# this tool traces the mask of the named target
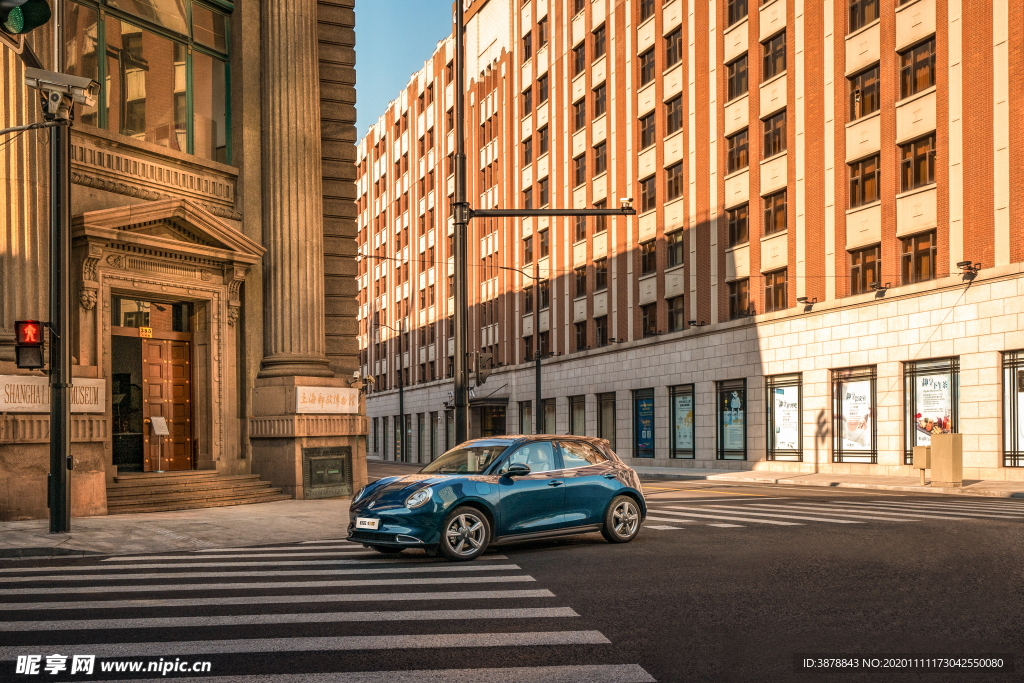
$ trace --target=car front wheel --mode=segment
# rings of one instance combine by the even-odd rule
[[[636,501],[628,496],[622,495],[614,498],[606,513],[602,533],[605,539],[613,543],[625,543],[631,541],[638,534],[640,527],[640,512]]]
[[[440,551],[450,560],[463,561],[475,559],[485,551],[489,543],[491,532],[486,516],[475,508],[465,506],[454,509],[446,518],[442,528],[442,535],[439,546]]]

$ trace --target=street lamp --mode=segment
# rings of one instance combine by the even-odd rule
[[[399,381],[400,425],[399,433],[403,435],[399,442],[396,444],[397,450],[396,455],[396,459],[404,462],[404,455],[405,451],[404,447],[407,435],[406,432],[406,422],[404,406],[404,359],[402,342],[403,332],[392,327],[381,323],[378,320],[376,324],[378,328],[382,327],[395,332],[398,338],[399,354],[399,364],[398,375]],[[404,331],[404,322],[399,322],[399,328]]]

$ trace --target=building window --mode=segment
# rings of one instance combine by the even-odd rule
[[[548,19],[546,17],[538,21],[538,49],[542,48],[548,44]]]
[[[423,413],[419,413],[417,416],[417,449],[416,462],[423,462],[424,458],[426,435],[426,419],[427,415]]]
[[[767,460],[802,461],[802,378],[800,374],[766,377],[767,434]]]
[[[743,279],[734,282],[728,283],[729,307],[729,316],[731,321],[750,314],[749,289],[749,279]]]
[[[97,14],[93,8],[70,3],[65,10],[65,26],[68,48],[66,72],[100,82],[100,90],[95,107],[78,107],[76,112],[81,122],[179,152],[222,163],[232,164],[230,87],[230,58],[228,44],[229,15],[195,3],[177,2],[159,16],[132,8],[128,10],[135,18],[123,21],[108,13]],[[172,40],[159,35],[169,30],[181,37]]]
[[[763,62],[762,82],[766,81],[779,75],[786,71],[786,33],[784,31],[762,44]]]
[[[633,390],[634,452],[633,456],[637,458],[655,458],[654,433],[654,389]]]
[[[670,458],[694,459],[695,455],[695,396],[693,384],[669,387],[671,431]]]
[[[849,22],[848,31],[852,33],[869,24],[879,18],[878,0],[849,0]]]
[[[902,285],[911,284],[935,279],[936,253],[936,232],[932,231],[901,239],[901,265]]]
[[[641,196],[641,213],[656,209],[656,176],[652,176],[640,182]]]
[[[1010,351],[1002,354],[1003,383],[1003,450],[1005,467],[1024,467],[1024,351]]]
[[[958,433],[959,357],[933,360],[904,362],[904,421],[905,444],[904,449],[904,465],[913,465],[913,447],[918,446],[931,446],[931,436],[938,434]]]
[[[550,306],[550,281],[543,281],[538,284],[538,292],[539,298],[538,305],[540,310],[547,310]],[[541,333],[541,338],[543,339],[545,333]]]
[[[556,419],[556,398],[549,398],[547,399],[542,399],[541,404],[542,413],[544,425],[544,434],[557,434]]]
[[[717,460],[746,460],[746,379],[738,380],[721,381],[716,383],[717,424]]]
[[[652,240],[640,245],[641,275],[648,275],[656,272],[656,240]]]
[[[606,222],[607,216],[601,215],[595,216],[595,229],[594,231],[595,235],[604,232],[607,228],[607,224]],[[602,200],[595,203],[594,208],[603,210],[607,208],[607,200]]]
[[[655,118],[653,113],[640,118],[640,146],[641,150],[646,149],[655,143]]]
[[[615,392],[605,393],[597,394],[598,430],[598,437],[608,441],[613,452],[616,447],[616,413]]]
[[[748,0],[727,0],[727,26],[730,26],[747,17],[748,13]]]
[[[575,332],[575,349],[577,352],[582,351],[587,349],[587,323],[585,322],[579,322],[574,324]]]
[[[546,207],[549,203],[549,178],[544,178],[538,181],[539,197],[540,207]]]
[[[523,116],[531,114],[533,109],[532,88],[529,88],[522,92]],[[452,130],[450,126],[448,130]]]
[[[681,62],[682,58],[682,35],[680,26],[665,37],[665,70]]]
[[[665,104],[665,115],[666,137],[682,129],[683,114],[681,95],[674,98]]]
[[[537,79],[538,101],[538,105],[547,102],[549,94],[548,75],[545,74]]]
[[[851,262],[851,295],[862,294],[873,290],[872,285],[880,284],[879,274],[880,244],[870,247],[850,252]]]
[[[532,45],[532,30],[522,37],[522,53],[524,62],[530,60],[533,54]]]
[[[524,264],[529,266],[533,261],[533,237],[531,236],[523,239],[523,244]]]
[[[573,57],[572,61],[573,71],[572,73],[573,77],[577,76],[584,72],[586,64],[585,51],[585,43],[581,43],[579,46],[573,49]]]
[[[532,188],[528,188],[524,189],[522,193],[523,199],[523,208],[528,209],[532,209]]]
[[[930,39],[899,54],[900,66],[900,99],[908,97],[923,91],[935,85],[935,38]]]
[[[606,315],[595,318],[595,339],[597,347],[601,347],[605,346],[609,343],[608,330],[608,318]]]
[[[581,436],[585,435],[585,396],[569,396],[569,419],[570,417],[569,433],[573,435],[577,435]]]
[[[543,259],[549,256],[550,252],[550,233],[547,229],[538,233],[539,243],[539,258]]]
[[[655,4],[654,0],[638,0],[639,7],[640,21],[641,23],[654,16],[655,8]]]
[[[607,171],[607,145],[604,141],[594,147],[594,175],[597,176]]]
[[[595,269],[595,292],[603,291],[607,289],[608,285],[608,263],[607,258],[597,259],[594,263]]]
[[[934,171],[935,151],[935,134],[930,135],[900,146],[901,170],[901,189],[905,192],[935,183]]]
[[[523,337],[524,347],[524,357],[525,361],[530,361],[534,360],[534,354],[533,335],[527,335]]]
[[[585,296],[587,292],[586,280],[587,270],[587,266],[582,266],[574,270],[575,280],[575,298],[580,298]]]
[[[669,332],[677,332],[683,330],[685,321],[684,300],[684,296],[681,295],[668,299],[668,320]]]
[[[684,185],[683,178],[683,163],[679,162],[671,166],[666,169],[666,200],[669,201],[682,197]]]
[[[879,156],[877,155],[849,165],[850,173],[850,190],[849,195],[850,209],[875,202],[880,199],[880,181]]]
[[[783,190],[764,198],[764,234],[768,235],[786,230],[787,226],[787,212],[786,207],[787,201],[787,191]]]
[[[534,428],[532,416],[532,401],[519,401],[519,432],[522,434],[530,434],[534,433]]]
[[[749,242],[748,219],[748,204],[743,205],[726,211],[729,237],[729,248]]]
[[[769,312],[785,310],[788,306],[787,289],[787,270],[783,269],[775,272],[768,273],[764,276],[765,284],[765,312]]]
[[[575,226],[574,227],[574,242],[578,243],[586,239],[587,234],[585,217],[581,216],[576,216],[574,219]]]
[[[606,46],[606,30],[604,25],[593,32],[593,59],[596,60],[605,54]]]
[[[683,265],[685,246],[683,229],[666,235],[667,249],[667,268],[671,268]]]
[[[523,158],[523,165],[528,166],[532,164],[533,155],[532,138],[528,138],[521,142]]]
[[[527,287],[523,289],[523,309],[524,315],[531,314],[533,310],[534,295],[532,287]]]
[[[745,129],[725,139],[727,143],[727,172],[732,173],[747,168],[749,163],[748,158],[748,130]]]
[[[594,111],[593,116],[595,119],[605,114],[607,105],[607,89],[604,83],[593,90],[594,104]]]
[[[764,137],[763,158],[769,158],[786,151],[787,147],[786,124],[786,111],[785,110],[764,121]]]
[[[727,65],[727,102],[747,94],[748,90],[748,61],[747,56],[745,53],[743,56]]]
[[[548,153],[549,149],[549,128],[546,126],[538,130],[539,140],[539,146],[538,155],[542,156]]]
[[[856,120],[879,110],[880,104],[879,66],[877,65],[849,78],[850,121]]]
[[[639,60],[640,66],[640,86],[642,87],[650,83],[654,80],[655,70],[655,55],[653,49],[640,56]]]
[[[832,371],[833,421],[833,463],[877,463],[876,399],[877,378],[875,365],[856,368]]]
[[[573,159],[573,166],[574,188],[583,185],[586,181],[586,154],[581,154],[581,155]]]

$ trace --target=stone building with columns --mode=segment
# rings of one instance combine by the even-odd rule
[[[345,495],[365,481],[365,406],[353,372],[359,369],[356,327],[354,164],[355,160],[354,0],[178,0],[65,0],[66,72],[91,77],[102,85],[96,107],[78,109],[71,135],[73,389],[71,495],[73,516],[114,513],[113,491],[160,469],[167,482],[188,482],[187,473],[216,474],[228,483],[260,477],[277,496]],[[0,519],[46,517],[49,411],[44,375],[15,368],[13,321],[46,318],[48,309],[48,155],[44,130],[0,141]],[[39,121],[38,98],[24,86],[24,60],[6,46],[0,49],[0,128]],[[52,24],[29,35],[28,46],[47,69],[53,69]],[[153,502],[175,505],[175,493],[161,488]],[[167,421],[167,435],[160,434],[153,417]],[[225,494],[219,505],[245,498]]]

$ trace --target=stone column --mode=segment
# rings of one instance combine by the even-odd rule
[[[263,258],[264,278],[264,354],[259,377],[332,377],[325,351],[324,304],[323,208],[317,34],[317,0],[263,0],[261,4],[262,70],[263,244],[268,251]]]

